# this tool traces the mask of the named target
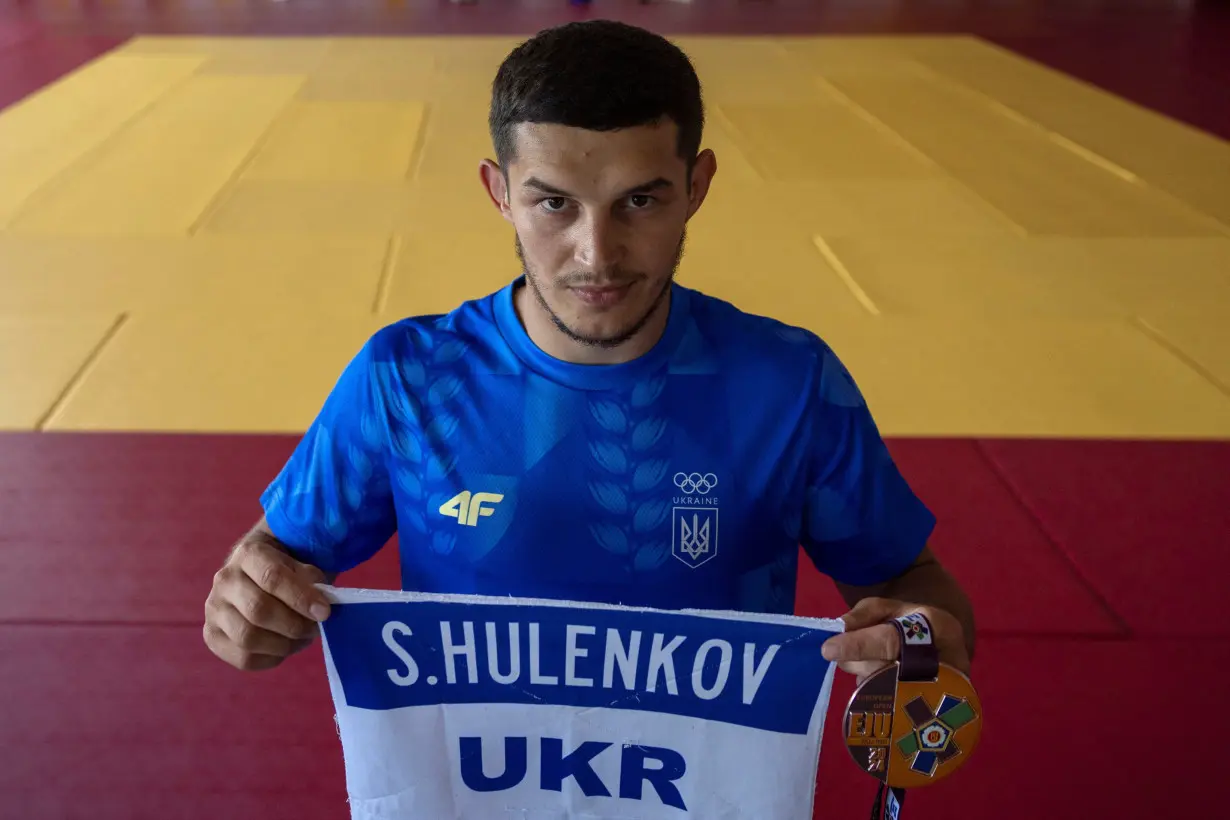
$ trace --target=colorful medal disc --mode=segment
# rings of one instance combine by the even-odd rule
[[[902,663],[897,662],[868,677],[855,691],[847,707],[843,727],[846,745],[857,764],[865,771],[890,787],[907,789],[930,784],[948,776],[968,760],[977,745],[982,727],[981,704],[970,680],[955,668],[940,663],[934,679],[915,681],[898,680]]]

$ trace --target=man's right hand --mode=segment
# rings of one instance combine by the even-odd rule
[[[253,532],[238,544],[222,568],[215,574],[212,588],[205,602],[204,641],[209,649],[221,659],[242,670],[263,670],[275,667],[287,657],[309,646],[318,631],[317,623],[329,617],[329,602],[314,585],[326,581],[325,575],[316,567],[296,561],[259,532]]]

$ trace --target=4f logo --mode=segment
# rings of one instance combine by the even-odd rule
[[[473,493],[469,491],[463,491],[447,501],[439,508],[439,512],[446,516],[456,518],[459,524],[463,526],[476,526],[479,517],[491,516],[495,510],[494,505],[502,501],[504,496],[500,494],[483,492]]]

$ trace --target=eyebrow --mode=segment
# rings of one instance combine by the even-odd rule
[[[665,178],[659,177],[652,180],[633,187],[622,192],[618,198],[649,193],[666,188],[673,187],[673,183]],[[551,185],[535,177],[531,177],[523,182],[523,187],[531,188],[552,196],[573,197],[573,195],[561,189]]]

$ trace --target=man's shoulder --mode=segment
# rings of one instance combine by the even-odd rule
[[[776,370],[796,371],[813,369],[835,354],[826,342],[815,332],[771,317],[746,311],[721,298],[693,290],[690,294],[691,311],[699,329],[720,358],[728,362],[745,361]]]
[[[367,342],[373,361],[395,361],[409,358],[446,364],[459,360],[475,346],[490,343],[498,334],[493,315],[493,294],[463,302],[448,313],[421,314],[404,317],[382,327],[373,334]]]

